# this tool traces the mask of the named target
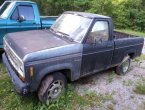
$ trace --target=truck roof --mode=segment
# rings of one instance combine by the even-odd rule
[[[85,12],[81,12],[69,11],[65,11],[67,12],[63,12],[67,14],[68,12],[68,14],[72,14],[81,16],[93,19],[96,18],[108,18],[106,19],[110,18],[110,17],[97,14],[94,14]]]
[[[6,0],[6,2],[16,2],[29,3],[36,3],[31,1],[18,0]]]

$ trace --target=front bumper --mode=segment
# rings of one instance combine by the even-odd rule
[[[7,58],[5,52],[2,56],[3,62],[6,67],[6,68],[11,79],[14,85],[15,89],[18,94],[25,95],[29,92],[29,84],[27,84],[21,81],[19,77],[18,77],[16,73],[11,66]]]

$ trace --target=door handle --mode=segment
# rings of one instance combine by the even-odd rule
[[[112,47],[112,45],[110,44],[108,44],[107,47]]]

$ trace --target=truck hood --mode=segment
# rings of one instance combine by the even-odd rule
[[[36,31],[27,31],[23,32],[11,33],[6,35],[5,39],[10,46],[21,59],[23,59],[26,55],[38,52],[45,50],[47,50],[58,47],[64,46],[70,44],[70,42],[68,42],[59,37],[51,32],[47,30],[48,31],[44,30],[38,30]]]

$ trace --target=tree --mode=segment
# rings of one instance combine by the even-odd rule
[[[112,4],[112,0],[94,0],[90,2],[91,6],[89,10],[87,11],[89,12],[96,13],[100,14],[107,15],[111,16],[112,14],[112,8],[113,10]]]

